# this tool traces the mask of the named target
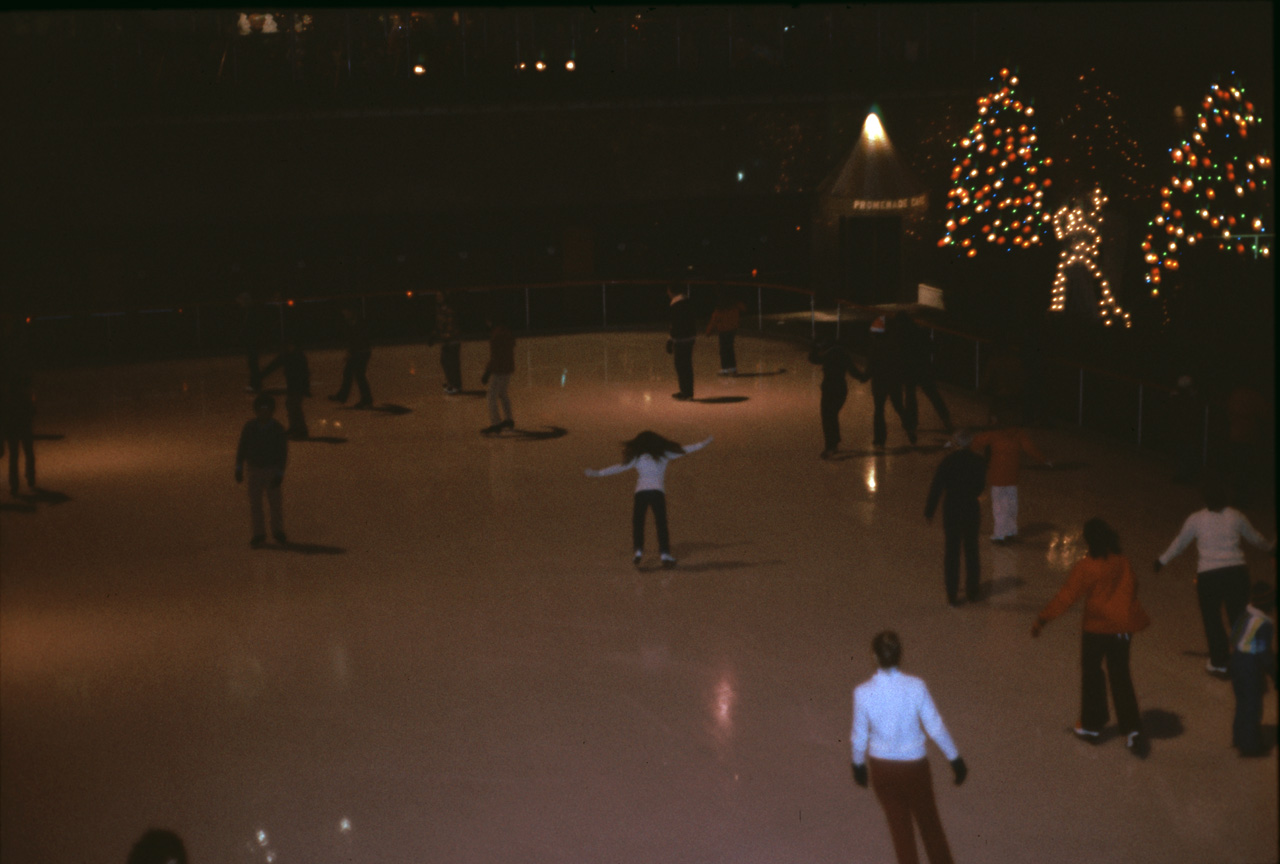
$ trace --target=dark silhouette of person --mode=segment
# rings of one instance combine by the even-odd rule
[[[184,844],[179,836],[172,831],[161,829],[150,829],[133,845],[126,864],[187,864],[188,860]]]
[[[952,444],[955,450],[943,459],[935,473],[927,498],[924,513],[926,520],[932,520],[941,499],[943,507],[944,551],[944,584],[948,602],[953,606],[960,606],[959,591],[960,557],[963,549],[966,577],[965,597],[972,603],[980,598],[980,562],[978,538],[980,523],[979,497],[986,484],[986,460],[971,449],[972,433],[965,428],[953,433]]]
[[[34,490],[36,482],[33,425],[35,410],[31,365],[21,325],[6,317],[3,367],[0,371],[0,432],[9,457],[9,488],[12,496],[19,495],[19,455],[24,456],[25,475],[29,489]]]
[[[846,374],[864,383],[868,380],[868,375],[856,366],[848,350],[841,344],[832,342],[816,344],[809,355],[809,362],[822,366],[823,376],[821,384],[820,413],[824,439],[824,449],[819,456],[825,459],[837,454],[841,439],[839,421],[839,414],[847,399],[848,391]]]
[[[890,401],[901,422],[911,444],[915,444],[917,440],[915,427],[906,412],[903,402],[903,391],[905,375],[905,365],[900,334],[896,325],[882,316],[873,321],[870,328],[871,342],[869,357],[869,371],[871,378],[874,407],[873,424],[873,443],[876,448],[884,448],[888,436],[884,408],[886,399]]]
[[[287,436],[295,440],[308,439],[309,433],[302,407],[303,398],[311,396],[309,366],[306,356],[298,346],[295,339],[285,344],[285,349],[262,370],[261,378],[265,378],[277,369],[283,369],[286,383],[286,395],[285,402],[288,420]]]
[[[443,387],[445,394],[456,395],[462,391],[460,351],[461,343],[455,311],[451,296],[443,292],[436,292],[436,322],[432,339],[441,343],[440,361],[445,380]]]
[[[734,299],[725,289],[721,289],[717,297],[716,306],[706,328],[705,335],[717,334],[719,347],[720,365],[720,375],[737,375],[735,343],[735,337],[740,325],[740,316],[746,309],[745,304]]]
[[[262,332],[265,324],[263,311],[261,305],[257,303],[250,292],[246,291],[237,296],[236,301],[242,310],[241,325],[241,344],[246,356],[249,380],[246,390],[250,392],[258,392],[261,387],[261,373],[259,363],[259,354]]]
[[[693,311],[684,285],[673,283],[667,287],[667,294],[670,299],[670,310],[671,322],[670,337],[667,344],[668,352],[673,355],[679,390],[672,397],[679,400],[691,400],[694,395],[693,351],[697,335],[697,327]]]
[[[947,433],[951,433],[953,429],[949,411],[937,388],[933,369],[931,344],[926,332],[906,312],[899,312],[894,317],[904,355],[904,391],[903,400],[907,423],[911,429],[918,429],[918,417],[917,388],[927,397]]]
[[[489,358],[482,376],[482,383],[488,386],[487,399],[491,425],[481,431],[485,434],[496,434],[505,429],[514,429],[514,423],[509,395],[509,383],[515,368],[515,337],[502,315],[495,313],[490,315],[488,322],[491,329],[489,348]]]
[[[255,417],[245,423],[240,436],[235,460],[235,479],[238,484],[245,479],[246,465],[253,534],[250,543],[256,547],[265,542],[266,533],[262,499],[266,497],[271,509],[271,525],[274,538],[281,544],[287,543],[283,527],[282,498],[281,487],[287,462],[288,440],[282,425],[274,419],[275,399],[268,394],[259,394],[254,400],[253,406]]]
[[[333,401],[345,404],[350,393],[353,382],[359,387],[360,399],[355,403],[354,408],[370,408],[373,403],[367,375],[367,369],[371,356],[371,343],[367,323],[352,308],[344,308],[343,313],[346,328],[347,348],[343,371],[342,383],[337,393],[329,397]]]

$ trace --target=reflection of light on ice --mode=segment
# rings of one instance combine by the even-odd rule
[[[873,461],[872,463],[868,463],[866,476],[865,478],[867,490],[873,493],[877,491],[876,467]]]
[[[1083,555],[1082,533],[1055,533],[1051,539],[1046,554],[1046,564],[1061,570],[1067,570]]]
[[[351,823],[349,819],[343,816],[339,823],[339,832],[345,834],[351,832]]]

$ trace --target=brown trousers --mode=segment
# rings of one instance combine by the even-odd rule
[[[278,473],[275,468],[262,468],[246,465],[246,471],[248,492],[250,503],[252,530],[254,536],[266,536],[263,502],[263,496],[266,498],[271,510],[271,531],[276,534],[283,533],[282,494],[281,488],[272,484]]]
[[[898,864],[915,864],[919,861],[912,822],[918,825],[930,864],[952,864],[952,858],[935,803],[931,775],[927,759],[903,761],[868,758],[873,789],[886,815]]]

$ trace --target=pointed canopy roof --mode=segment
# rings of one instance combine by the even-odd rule
[[[923,188],[909,172],[898,156],[884,131],[875,109],[868,115],[861,135],[853,150],[833,179],[829,178],[820,188],[822,207],[829,212],[841,215],[866,216],[901,214],[927,206],[927,196]]]

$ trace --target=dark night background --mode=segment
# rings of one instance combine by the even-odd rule
[[[1079,76],[1088,72],[1115,94],[1117,111],[1141,149],[1133,183],[1120,184],[1116,154],[1102,154],[1098,169],[1127,245],[1116,294],[1135,317],[1135,330],[1098,336],[1088,322],[1068,324],[1122,365],[1155,355],[1218,357],[1227,331],[1245,367],[1270,370],[1273,347],[1272,266],[1195,249],[1161,311],[1146,301],[1136,246],[1156,205],[1169,149],[1180,140],[1173,107],[1193,107],[1209,85],[1235,73],[1258,105],[1268,154],[1272,152],[1272,6],[1265,3],[1065,3],[816,6],[710,6],[283,10],[279,34],[237,33],[238,11],[16,12],[0,16],[5,122],[4,249],[7,304],[25,314],[51,315],[227,300],[244,290],[291,297],[564,280],[662,278],[691,266],[700,278],[769,281],[809,287],[808,225],[817,186],[850,152],[870,105],[880,106],[893,145],[930,192],[930,217],[909,227],[906,282],[927,281],[946,289],[953,323],[978,332],[1009,333],[1043,322],[1056,250],[963,263],[937,249],[950,140],[974,121],[974,101],[1002,64],[1019,69],[1022,96],[1035,102],[1043,151],[1069,163],[1069,145],[1053,135],[1079,98]]]

